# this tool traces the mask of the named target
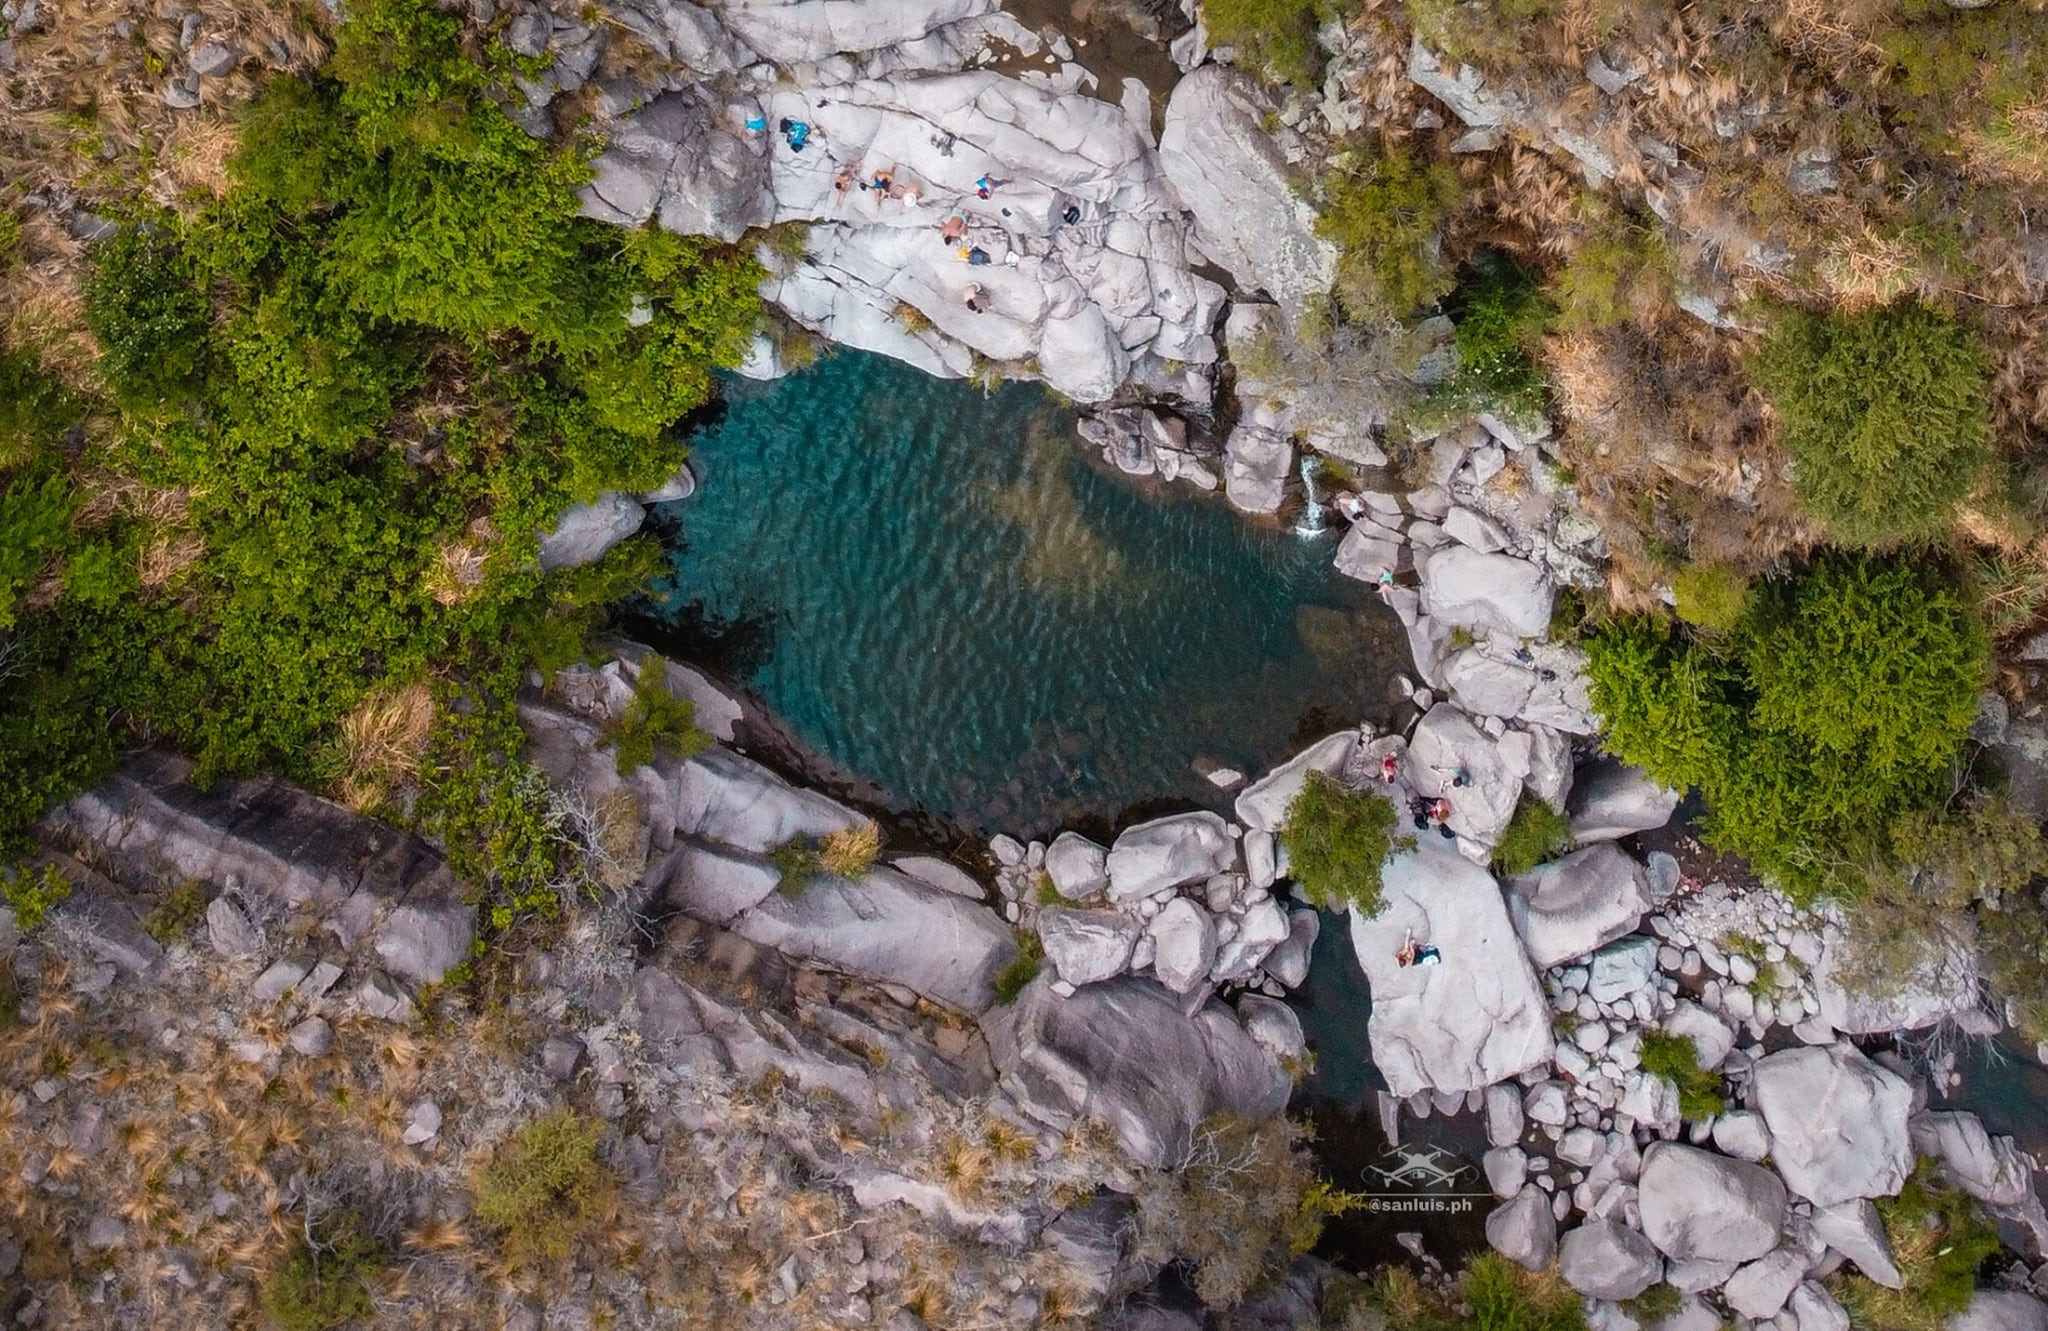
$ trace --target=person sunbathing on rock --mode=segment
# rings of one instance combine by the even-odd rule
[[[1432,945],[1419,944],[1410,929],[1406,935],[1404,943],[1395,954],[1398,964],[1404,968],[1412,966],[1432,966],[1440,964],[1441,956],[1439,949]]]
[[[1013,182],[1005,178],[997,178],[984,174],[977,179],[976,184],[977,196],[984,201],[990,199],[994,190]]]

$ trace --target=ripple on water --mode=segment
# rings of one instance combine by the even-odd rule
[[[1214,497],[1140,489],[1098,467],[1073,437],[1074,414],[1031,385],[992,391],[933,379],[885,358],[844,351],[774,385],[729,384],[729,408],[692,441],[699,493],[673,509],[672,577],[655,610],[667,641],[742,680],[806,742],[838,766],[872,779],[898,799],[970,827],[1038,833],[1159,801],[1221,802],[1190,765],[1201,756],[1252,771],[1281,759],[1319,728],[1384,714],[1387,674],[1406,665],[1400,627],[1368,591],[1329,569],[1332,545],[1246,522]]]

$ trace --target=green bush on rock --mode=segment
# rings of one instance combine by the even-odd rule
[[[1495,872],[1505,876],[1526,873],[1570,847],[1572,840],[1570,820],[1541,799],[1525,792],[1520,798],[1512,817],[1495,848],[1492,863]]]
[[[1439,231],[1458,197],[1457,179],[1448,167],[1424,161],[1402,146],[1386,142],[1375,152],[1346,154],[1341,168],[1324,181],[1315,232],[1341,250],[1334,289],[1338,304],[1350,318],[1374,322],[1398,322],[1451,290],[1452,274],[1439,253]]]
[[[1665,619],[1635,616],[1612,621],[1587,638],[1593,702],[1608,725],[1608,748],[1671,788],[1699,787],[1706,800],[1708,838],[1722,849],[1743,853],[1799,896],[1839,885],[1849,856],[1870,842],[1890,820],[1945,796],[1988,668],[1988,642],[1956,592],[1923,566],[1830,554],[1802,574],[1759,584],[1735,631],[1724,639],[1697,638]]]
[[[1920,304],[1908,301],[1859,314],[1788,313],[1758,349],[1751,375],[1782,420],[1784,439],[1795,461],[1795,487],[1804,506],[1843,544],[1870,546],[1935,537],[1950,527],[1956,505],[1970,493],[1985,467],[1990,437],[1990,361],[1978,336]]]
[[[1322,907],[1346,904],[1370,916],[1381,910],[1381,870],[1393,846],[1397,815],[1391,802],[1375,792],[1351,790],[1322,772],[1311,771],[1291,804],[1279,836],[1287,851],[1292,875],[1305,900]]]
[[[1694,1121],[1712,1118],[1725,1108],[1719,1075],[1700,1066],[1696,1047],[1690,1038],[1657,1030],[1643,1032],[1640,1056],[1642,1069],[1647,1073],[1671,1081],[1678,1091],[1681,1116]]]

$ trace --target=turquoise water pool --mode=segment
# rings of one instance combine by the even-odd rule
[[[1074,413],[1034,386],[981,387],[933,379],[885,358],[844,351],[772,385],[732,381],[723,413],[695,434],[692,459],[702,484],[693,499],[667,507],[673,574],[654,610],[669,648],[743,681],[805,743],[835,765],[876,783],[895,801],[975,830],[1041,833],[1167,802],[1218,805],[1226,798],[1196,771],[1197,759],[1255,772],[1317,734],[1387,712],[1387,677],[1407,664],[1400,626],[1366,589],[1331,571],[1332,542],[1246,521],[1213,495],[1134,483],[1107,471],[1074,438]]]

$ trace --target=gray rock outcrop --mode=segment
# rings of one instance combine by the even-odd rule
[[[1677,1143],[1656,1142],[1644,1151],[1639,1187],[1642,1230],[1651,1243],[1669,1258],[1742,1262],[1760,1258],[1778,1245],[1787,1197],[1785,1186],[1770,1170]]]
[[[1147,980],[1125,977],[1082,988],[1063,1000],[1041,976],[1012,1004],[983,1019],[1001,1085],[1032,1118],[1060,1130],[1085,1117],[1106,1123],[1132,1158],[1152,1167],[1170,1167],[1184,1160],[1200,1121],[1221,1109],[1261,1118],[1280,1111],[1292,1086],[1274,1055],[1247,1033],[1227,1007],[1212,1002],[1189,1017],[1171,993]]]
[[[1489,1244],[1509,1259],[1531,1270],[1546,1270],[1556,1257],[1558,1246],[1557,1224],[1549,1195],[1534,1184],[1526,1184],[1509,1201],[1488,1214],[1485,1227]]]
[[[1574,840],[1582,844],[1620,839],[1631,834],[1663,827],[1669,820],[1680,799],[1679,793],[1664,790],[1638,769],[1611,760],[1583,767],[1576,776],[1568,808]]]
[[[1636,1297],[1662,1277],[1664,1264],[1651,1244],[1640,1233],[1612,1221],[1593,1219],[1563,1235],[1558,1254],[1558,1273],[1572,1288],[1591,1298],[1619,1301]]]
[[[1044,868],[1056,891],[1064,898],[1071,901],[1085,900],[1106,891],[1109,883],[1105,848],[1069,830],[1058,835],[1047,849]]]
[[[892,869],[874,868],[856,880],[823,875],[811,880],[793,899],[776,892],[728,923],[743,938],[859,978],[904,985],[921,995],[964,1012],[979,1013],[993,1004],[995,976],[1017,955],[1014,937],[996,914],[979,904],[931,887]]]
[[[1442,624],[1475,632],[1499,633],[1515,639],[1540,638],[1548,632],[1555,593],[1540,567],[1506,554],[1481,552],[1458,544],[1438,550],[1420,565],[1423,612]]]
[[[1337,255],[1334,246],[1314,234],[1314,215],[1295,187],[1297,177],[1265,126],[1272,106],[1251,76],[1213,63],[1190,72],[1175,87],[1167,105],[1158,153],[1160,165],[1179,200],[1193,213],[1202,250],[1231,272],[1245,291],[1264,289],[1292,321],[1310,301],[1326,293],[1334,276]]]
[[[1135,826],[1118,835],[1108,854],[1106,864],[1111,901],[1128,901],[1204,879],[1231,867],[1236,857],[1236,846],[1222,818],[1212,813],[1175,814]]]
[[[1906,1082],[1845,1044],[1782,1050],[1759,1061],[1753,1069],[1753,1100],[1771,1132],[1775,1166],[1792,1192],[1820,1207],[1896,1194],[1912,1171],[1913,1153],[1908,1126],[1913,1092]]]
[[[1632,856],[1610,844],[1599,844],[1575,851],[1507,882],[1507,898],[1511,917],[1536,966],[1545,967],[1579,958],[1633,931],[1651,906],[1646,871]]]
[[[1138,920],[1119,912],[1047,908],[1039,912],[1037,927],[1047,958],[1062,981],[1078,986],[1095,983],[1122,973],[1128,967],[1139,932]]]
[[[562,514],[554,529],[541,537],[539,555],[540,565],[545,571],[590,565],[639,530],[645,519],[645,508],[631,497],[607,491],[589,503],[573,506]]]
[[[2015,1291],[1980,1289],[1973,1293],[1969,1306],[1949,1322],[1947,1331],[2048,1331],[2048,1306],[2030,1295]]]
[[[1234,800],[1234,813],[1244,826],[1269,833],[1278,833],[1285,823],[1289,809],[1305,783],[1309,772],[1314,771],[1330,776],[1341,776],[1359,749],[1359,736],[1356,730],[1346,730],[1324,737],[1244,788]]]

